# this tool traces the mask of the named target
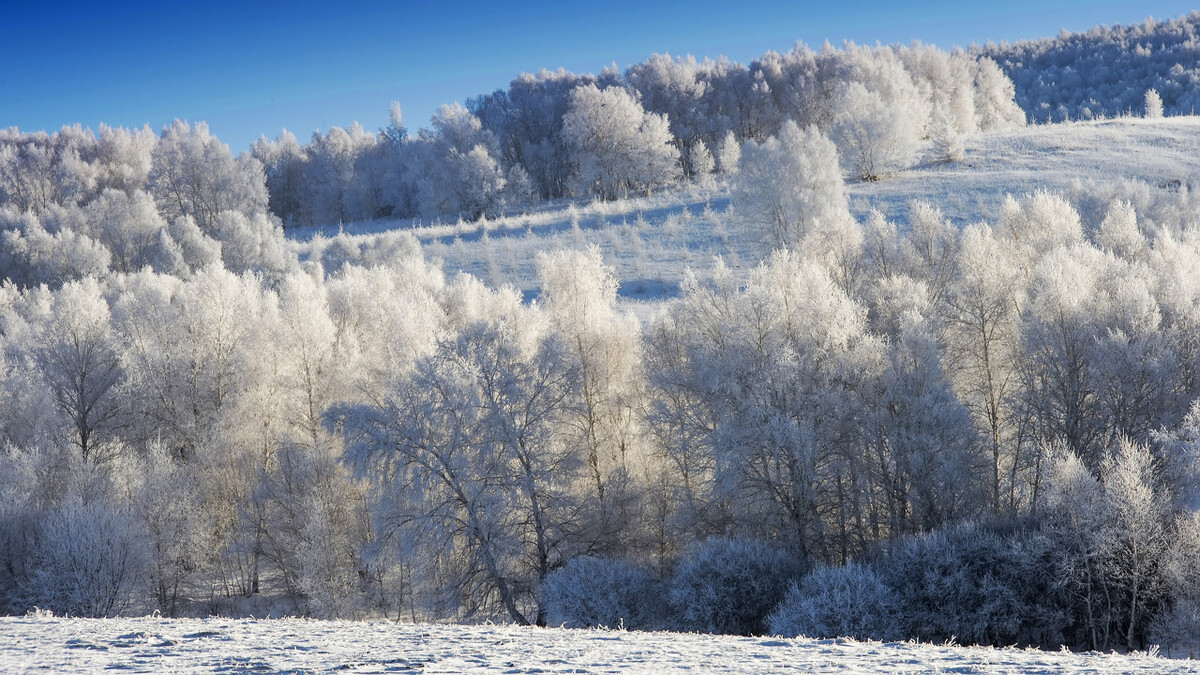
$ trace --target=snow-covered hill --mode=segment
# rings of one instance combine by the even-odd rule
[[[524,628],[511,626],[464,626],[296,620],[168,620],[155,618],[92,620],[29,617],[0,619],[0,672],[96,672],[112,670],[134,673],[186,672],[201,673],[253,672],[258,673],[464,673],[468,672],[539,673],[595,673],[763,673],[786,672],[825,673],[1127,673],[1200,673],[1198,662],[1148,656],[940,646],[920,644],[717,636],[711,635]]]
[[[879,182],[851,182],[846,186],[853,214],[862,221],[873,208],[902,225],[908,220],[907,205],[912,200],[924,200],[941,209],[944,216],[959,225],[997,219],[1006,195],[1020,196],[1040,189],[1066,193],[1087,218],[1102,217],[1109,198],[1118,195],[1142,207],[1138,217],[1152,220],[1163,203],[1189,202],[1200,179],[1200,116],[1153,119],[1132,118],[1032,126],[1009,131],[986,133],[965,140],[965,159],[956,163],[925,162]],[[703,276],[718,256],[741,275],[755,266],[765,250],[760,243],[745,235],[725,181],[708,187],[687,187],[643,198],[612,202],[551,202],[531,212],[481,222],[416,226],[410,231],[421,241],[428,257],[442,260],[446,272],[466,271],[491,284],[513,284],[532,298],[538,291],[534,261],[538,250],[599,245],[607,262],[617,268],[621,295],[632,303],[674,296],[688,267]],[[413,226],[405,220],[352,224],[340,230],[365,247],[382,232]],[[333,238],[339,231],[338,227],[290,229],[291,238],[304,243],[317,234]]]
[[[1160,94],[1168,114],[1194,114],[1200,95],[1194,84],[1200,67],[1200,13],[1194,12],[1174,19],[1159,22],[1149,18],[1138,24],[1093,27],[1086,32],[1069,33],[1064,30],[1058,36],[1012,43],[989,44],[971,51],[994,60],[1012,80],[1015,87],[1015,100],[1025,111],[1030,121],[1041,123],[1066,119],[1083,119],[1141,112],[1144,93],[1153,88]]]

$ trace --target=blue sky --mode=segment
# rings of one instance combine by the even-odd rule
[[[577,72],[596,72],[613,61],[622,69],[656,52],[730,58],[745,63],[769,49],[786,52],[797,39],[814,46],[849,39],[862,44],[922,41],[946,48],[984,42],[1052,36],[1062,27],[1069,30],[1183,15],[1194,5],[1166,0],[1122,1],[1008,0],[1004,2],[864,0],[847,3],[782,0],[771,2],[609,0],[603,3],[547,2],[354,2],[186,2],[73,4],[9,0],[0,7],[0,127],[53,130],[64,124],[161,127],[174,118],[207,121],[215,134],[240,152],[262,133],[272,137],[285,126],[304,142],[314,130],[358,121],[371,131],[386,125],[389,101],[400,100],[409,129],[425,126],[438,105],[504,87],[517,73],[561,66]]]

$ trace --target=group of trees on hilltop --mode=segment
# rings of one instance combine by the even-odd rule
[[[1012,85],[991,61],[923,46],[862,48],[851,44],[840,50],[826,46],[817,52],[800,45],[784,55],[769,52],[746,67],[735,63],[658,55],[619,74],[614,66],[597,76],[555,71],[520,75],[508,88],[469,100],[467,107],[445,105],[416,136],[407,134],[395,104],[390,127],[374,136],[357,127],[334,128],[303,146],[287,131],[274,140],[259,139],[251,153],[265,165],[272,212],[290,224],[322,224],[379,217],[476,217],[536,199],[569,196],[611,199],[645,192],[686,178],[700,180],[718,170],[729,173],[737,163],[732,148],[746,141],[760,142],[773,135],[789,120],[804,128],[812,126],[835,139],[847,169],[869,180],[911,164],[921,140],[1024,124],[1024,116],[1012,101]]]
[[[52,220],[47,225],[4,228],[24,231],[25,248],[95,268],[106,264],[89,228],[62,214],[123,195],[134,203],[154,205],[163,223],[148,224],[137,246],[163,245],[171,251],[156,253],[157,269],[168,270],[213,249],[202,237],[225,240],[220,231],[247,227],[216,221],[222,212],[237,212],[250,219],[270,212],[285,225],[324,225],[378,218],[476,218],[543,199],[570,196],[613,200],[689,179],[703,182],[710,174],[735,172],[741,145],[775,136],[788,121],[832,138],[846,170],[868,181],[913,164],[920,142],[933,139],[938,159],[958,159],[963,135],[1025,123],[1012,98],[1012,86],[991,60],[919,46],[866,48],[848,44],[844,49],[796,47],[785,55],[769,52],[746,67],[735,63],[656,55],[620,74],[613,67],[596,76],[547,71],[519,76],[507,89],[441,108],[415,136],[404,128],[398,103],[392,105],[389,126],[374,134],[357,125],[315,133],[305,146],[286,130],[273,140],[261,137],[248,153],[236,158],[203,125],[177,121],[161,131],[100,128],[99,134],[68,126],[52,134],[0,131],[0,206]],[[272,238],[260,220],[235,237],[244,245]]]
[[[277,275],[293,264],[279,220],[267,212],[268,198],[262,164],[248,154],[237,157],[201,123],[191,125],[177,120],[156,135],[148,129],[131,130],[101,126],[98,134],[76,127],[65,127],[53,134],[0,131],[0,265],[6,279],[23,286],[46,284],[54,288],[72,280],[118,272],[137,272],[148,268],[164,274],[184,275],[219,262],[233,271],[256,269]]]
[[[1160,22],[1149,18],[1141,24],[1107,27],[1099,26],[1082,33],[1061,32],[1057,37],[1011,43],[990,44],[974,52],[996,62],[1015,85],[1015,99],[1031,122],[1052,122],[1140,114],[1143,109],[1143,97],[1148,90],[1156,90],[1166,114],[1177,115],[1194,114],[1200,99],[1196,84],[1200,79],[1200,13],[1194,12],[1180,18]]]

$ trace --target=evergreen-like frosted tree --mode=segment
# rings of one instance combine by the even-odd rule
[[[1155,89],[1149,89],[1145,92],[1144,99],[1144,116],[1148,119],[1157,119],[1163,117],[1164,112],[1162,99]]]

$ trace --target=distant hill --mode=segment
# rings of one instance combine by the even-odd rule
[[[989,44],[977,50],[979,54],[993,58],[1016,86],[1015,99],[1033,123],[1112,117],[1128,113],[1141,114],[1144,94],[1149,89],[1156,89],[1161,96],[1167,115],[1194,114],[1200,99],[1200,11],[1167,21],[1144,20],[1141,24],[1109,27],[1097,26],[1084,33],[1061,32],[1057,37],[1011,43]]]

